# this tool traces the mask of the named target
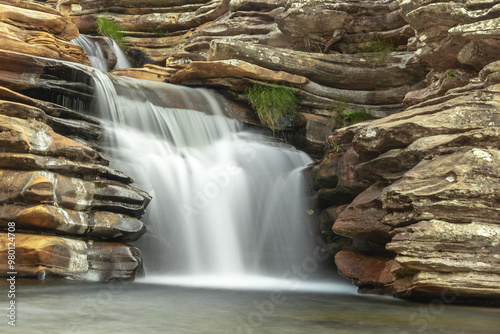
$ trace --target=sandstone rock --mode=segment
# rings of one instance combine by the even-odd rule
[[[89,64],[88,58],[80,47],[68,42],[79,35],[78,30],[76,26],[65,19],[57,12],[36,4],[27,5],[20,1],[16,1],[7,5],[0,2],[0,10],[3,14],[0,18],[0,41],[1,49],[13,51],[44,57],[71,61],[85,64]]]
[[[177,71],[156,65],[152,65],[148,64],[143,67],[139,68],[116,69],[112,73],[115,75],[124,76],[139,79],[154,81],[163,82],[167,80],[172,74]]]
[[[353,238],[357,238],[374,242],[384,244],[390,241],[391,237],[389,233],[391,229],[389,226],[383,224],[383,219],[386,213],[382,206],[382,202],[380,197],[384,188],[387,184],[378,182],[357,196],[336,219],[332,228],[335,233]]]
[[[428,160],[437,156],[454,153],[469,148],[500,148],[500,128],[484,128],[459,134],[439,135],[421,138],[417,140],[404,149],[394,149],[382,154],[376,158],[367,162],[360,164],[354,168],[358,174],[365,179],[374,181],[379,180],[396,180],[401,178],[405,172],[409,170],[423,160]]]
[[[443,96],[451,89],[464,86],[468,84],[470,79],[477,75],[475,72],[463,70],[449,70],[445,72],[437,72],[431,71],[427,76],[428,87],[422,89],[409,92],[405,97],[403,104],[405,108],[409,107],[434,98]]]
[[[333,2],[301,1],[287,1],[286,11],[278,16],[276,20],[281,31],[291,36],[297,49],[303,51],[324,52],[329,48],[325,48],[336,31],[342,29],[348,35],[370,32],[378,32],[396,29],[406,25],[398,13],[398,8],[389,2],[359,1],[354,2],[346,1]]]
[[[389,116],[383,119],[374,121],[356,134],[353,140],[353,148],[360,154],[368,153],[377,154],[393,149],[406,147],[419,138],[443,134],[461,133],[484,127],[500,127],[499,108],[497,98],[497,87],[491,87],[490,89],[474,91],[457,96],[439,104],[410,109],[403,113]],[[474,116],[480,111],[481,117]]]
[[[498,10],[494,2],[457,1],[451,2],[404,0],[398,0],[403,17],[417,33],[417,50],[416,55],[430,64],[435,70],[444,71],[454,68],[463,68],[463,64],[471,65],[478,71],[491,61],[497,60],[497,56],[500,46],[498,42]]]
[[[500,289],[495,288],[500,280],[500,261],[497,256],[491,255],[500,252],[498,235],[500,235],[500,228],[497,220],[495,224],[474,222],[463,224],[455,224],[444,221],[432,220],[418,223],[404,228],[396,229],[396,234],[392,241],[386,245],[388,249],[398,253],[396,260],[401,266],[396,273],[397,277],[403,281],[405,276],[409,276],[411,280],[405,280],[406,284],[401,284],[399,288],[402,293],[412,295],[440,293],[444,289],[462,297],[498,298],[500,294]]]
[[[329,87],[345,89],[368,90],[381,90],[408,85],[413,85],[421,81],[427,73],[426,69],[408,53],[394,53],[382,62],[377,63],[378,59],[373,55],[366,54],[362,55],[322,54],[313,54],[297,51],[273,48],[261,45],[253,45],[235,41],[212,41],[211,49],[207,59],[211,61],[233,59],[244,61],[276,71],[284,71],[305,77],[316,83]],[[373,85],[375,81],[377,84],[375,89]]]
[[[51,277],[62,277],[67,279],[97,281],[126,280],[133,280],[141,262],[141,256],[138,249],[128,245],[119,243],[86,241],[62,237],[34,235],[19,233],[15,233],[16,253],[16,270],[18,278],[32,278],[45,279]],[[6,233],[0,233],[0,256],[7,259],[9,243]],[[0,270],[4,276],[9,270],[6,261],[1,261]]]
[[[130,177],[121,172],[104,165],[99,164],[74,161],[58,157],[42,156],[32,154],[16,153],[0,153],[0,168],[4,169],[19,170],[30,170],[35,171],[42,170],[46,170],[68,176],[76,176],[88,180],[94,180],[100,177],[121,182],[127,184],[134,182]]]
[[[34,120],[30,121],[0,115],[0,142],[5,152],[18,153],[31,153],[41,155],[61,156],[70,158],[79,161],[84,161],[89,162],[102,160],[101,156],[91,148],[55,133],[50,127],[43,123]]]
[[[386,217],[384,223],[396,226],[407,225],[421,220],[440,219],[450,222],[459,223],[479,222],[488,223],[498,223],[500,216],[500,210],[496,204],[498,200],[500,172],[498,165],[500,158],[500,151],[493,149],[482,149],[474,148],[468,150],[438,157],[432,160],[424,160],[405,174],[403,178],[385,189],[382,195],[383,208],[393,213]]]
[[[102,180],[92,182],[64,176],[46,171],[29,172],[0,170],[1,182],[0,203],[7,204],[19,203],[32,204],[39,203],[56,204],[68,209],[80,211],[92,209],[107,210],[120,213],[125,213],[135,216],[141,216],[150,200],[149,195],[142,191],[114,181]]]
[[[200,62],[191,62],[184,70],[180,70],[169,78],[170,83],[197,84],[211,81],[216,84],[223,86],[225,82],[231,83],[231,81],[241,84],[245,83],[245,78],[273,82],[277,82],[298,85],[304,84],[307,80],[306,78],[280,71],[274,71],[242,61],[236,60],[224,60],[220,61]],[[228,86],[236,91],[244,91],[244,86],[235,86],[234,84]]]
[[[341,275],[353,279],[355,284],[362,288],[365,287],[385,287],[390,290],[395,278],[391,271],[392,266],[395,264],[395,260],[390,258],[377,256],[377,257],[364,255],[358,252],[348,251],[341,251],[335,255],[335,262]]]
[[[0,207],[0,225],[6,229],[9,222],[16,222],[16,230],[25,231],[41,231],[45,233],[80,236],[89,236],[107,239],[137,240],[146,230],[145,225],[138,219],[119,214],[104,211],[90,212],[80,212],[50,205],[25,206],[8,204]]]

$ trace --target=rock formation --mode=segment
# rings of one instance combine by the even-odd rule
[[[79,46],[69,42],[78,35],[78,28],[54,9],[29,1],[0,1],[0,25],[3,30],[0,57],[2,64],[0,71],[0,215],[0,258],[7,259],[10,241],[15,243],[15,269],[18,277],[44,279],[48,277],[59,277],[83,280],[98,280],[133,279],[141,263],[141,256],[139,250],[122,242],[136,240],[145,232],[145,225],[139,220],[151,198],[148,194],[129,185],[132,181],[128,176],[109,167],[99,148],[100,126],[96,119],[52,102],[66,98],[88,102],[92,95],[92,87],[83,83],[90,80],[89,76],[75,64],[60,62],[62,60],[89,65],[87,56]],[[10,272],[7,261],[0,261],[0,273]],[[69,79],[73,76],[83,78],[80,83]]]
[[[117,70],[113,73],[139,78],[189,85],[210,86],[231,92],[228,96],[236,96],[245,101],[245,88],[254,85],[283,85],[293,88],[300,99],[302,113],[297,121],[283,124],[278,128],[289,132],[285,137],[318,158],[322,156],[325,140],[331,131],[333,118],[337,114],[365,111],[377,117],[383,117],[402,110],[402,101],[407,92],[425,87],[423,80],[428,72],[424,64],[406,50],[407,41],[415,33],[399,14],[400,8],[395,2],[379,1],[333,2],[325,1],[260,0],[230,1],[226,0],[177,2],[173,1],[60,1],[56,6],[85,33],[96,32],[96,17],[108,17],[122,28],[129,51],[141,68]]]
[[[409,42],[416,50],[415,55],[429,64],[432,69],[427,78],[428,87],[407,93],[404,101],[405,111],[381,119],[337,130],[328,138],[329,152],[316,169],[316,186],[319,190],[319,194],[347,188],[357,197],[334,219],[330,219],[335,233],[385,246],[386,252],[368,252],[362,249],[341,251],[335,256],[340,273],[355,280],[362,291],[381,291],[414,298],[438,298],[444,294],[453,294],[463,300],[498,299],[500,295],[500,271],[498,265],[498,222],[499,136],[500,117],[498,69],[498,37],[496,7],[491,3],[419,1],[399,1],[403,17],[415,31],[415,39]],[[322,205],[332,210],[346,204],[350,199],[333,197]]]

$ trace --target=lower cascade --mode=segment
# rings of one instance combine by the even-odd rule
[[[113,76],[96,70],[96,105],[105,130],[105,140],[115,168],[122,170],[134,178],[136,186],[149,192],[154,197],[143,219],[149,230],[136,244],[142,251],[147,279],[162,277],[166,281],[198,284],[200,277],[206,285],[213,279],[220,284],[243,284],[244,279],[260,275],[281,277],[295,264],[300,264],[312,251],[308,226],[306,190],[301,170],[312,161],[307,154],[277,140],[247,131],[241,124],[224,116],[220,101],[210,91]]]

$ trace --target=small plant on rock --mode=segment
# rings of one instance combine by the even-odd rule
[[[292,89],[282,86],[268,86],[256,84],[246,88],[245,93],[246,96],[256,111],[259,118],[263,125],[267,126],[274,132],[278,124],[280,118],[287,116],[295,116],[298,111],[298,99]]]
[[[97,30],[100,35],[109,37],[114,40],[119,47],[124,50],[127,48],[123,40],[124,36],[121,28],[112,20],[105,17],[97,17]]]
[[[378,39],[373,39],[368,41],[361,50],[361,52],[374,53],[376,57],[376,63],[383,62],[389,55],[392,52],[396,49],[394,44],[389,41]]]

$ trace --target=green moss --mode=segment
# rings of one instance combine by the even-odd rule
[[[105,17],[97,17],[97,30],[100,35],[105,36],[112,38],[121,49],[126,50],[127,48],[123,40],[124,36],[121,28],[112,20]]]
[[[262,124],[274,131],[278,124],[280,118],[287,115],[292,116],[296,115],[298,111],[298,99],[292,89],[282,86],[278,87],[274,86],[266,86],[257,84],[246,88],[245,93],[246,96],[255,109]]]

